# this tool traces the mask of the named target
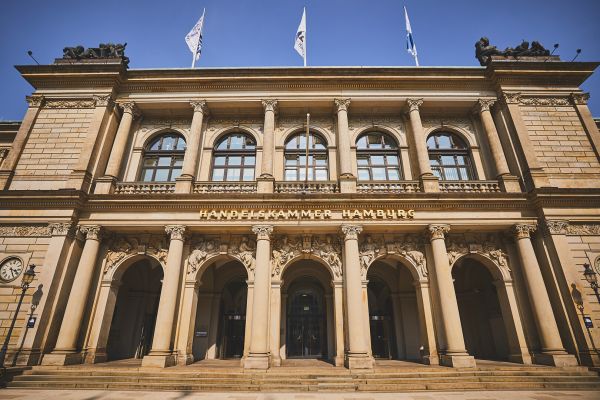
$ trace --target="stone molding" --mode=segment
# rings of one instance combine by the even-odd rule
[[[423,99],[420,98],[418,99],[407,98],[406,101],[408,107],[408,111],[410,112],[415,111],[419,111],[419,109],[422,105],[423,103]]]
[[[106,274],[114,268],[119,263],[126,258],[135,254],[152,256],[164,265],[166,261],[168,253],[168,247],[164,235],[153,235],[133,236],[115,235],[109,240],[107,253],[106,253],[103,273]]]
[[[430,240],[432,241],[436,239],[444,239],[446,234],[450,231],[450,225],[444,224],[432,224],[427,227],[430,236]]]
[[[98,225],[82,225],[80,226],[79,227],[79,232],[84,236],[86,240],[95,240],[99,241],[101,240],[102,232],[102,227]]]
[[[530,224],[515,224],[512,229],[515,238],[517,239],[521,239],[530,238],[532,232],[533,232],[537,229],[536,225]]]
[[[385,235],[366,235],[364,239],[359,246],[361,269],[361,277],[366,280],[368,269],[373,262],[378,259],[387,256],[397,255],[403,257],[413,264],[420,280],[427,279],[428,275],[426,260],[424,253],[423,243],[420,241],[415,241],[410,234],[399,236],[386,240]]]
[[[0,237],[48,237],[52,235],[52,231],[50,226],[18,226],[0,225]]]
[[[205,100],[192,100],[194,101],[190,101],[190,104],[193,109],[194,112],[200,112],[207,116],[208,112],[208,108],[207,103]]]
[[[478,254],[492,261],[499,269],[505,279],[511,279],[510,271],[508,260],[508,254],[497,234],[477,234],[469,233],[467,234],[451,234],[447,235],[447,245],[446,245],[449,263],[451,267],[460,257],[470,254]]]
[[[90,109],[96,107],[95,100],[93,99],[46,99],[44,103],[43,107],[47,109]]]
[[[317,235],[305,234],[303,235],[279,235],[274,238],[274,242],[272,247],[271,268],[271,274],[273,278],[281,279],[281,275],[286,266],[293,260],[303,256],[308,257],[313,256],[318,258],[328,265],[333,273],[335,279],[341,278],[343,274],[342,270],[341,251],[341,245],[337,237],[333,235]]]
[[[342,225],[341,226],[341,230],[344,236],[344,240],[358,240],[358,236],[362,231],[363,229],[361,225],[348,224],[344,224]]]
[[[226,255],[234,258],[241,262],[248,271],[249,279],[254,279],[251,275],[254,271],[255,267],[255,256],[256,244],[250,235],[233,235],[224,240],[218,236],[198,236],[192,237],[192,241],[191,252],[187,259],[187,275],[195,274],[207,260],[219,255]]]
[[[184,236],[186,228],[186,226],[182,225],[169,225],[165,226],[165,232],[169,235],[171,240],[184,240]]]
[[[350,98],[346,98],[344,99],[334,99],[334,102],[337,109],[337,112],[343,111],[347,111],[349,106],[351,102],[351,100]]]
[[[42,95],[37,95],[35,94],[30,96],[26,96],[26,100],[30,108],[37,108],[42,107],[45,101],[45,97]]]
[[[265,99],[261,101],[261,102],[265,112],[266,112],[270,111],[276,113],[278,109],[278,100],[274,99]]]
[[[568,96],[543,96],[523,95],[519,92],[502,92],[499,97],[499,101],[504,104],[516,104],[528,106],[569,106],[575,104],[586,104],[590,94],[584,93],[572,93]]]

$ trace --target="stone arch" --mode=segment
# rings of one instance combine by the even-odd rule
[[[315,261],[322,266],[327,270],[330,276],[332,281],[340,280],[342,276],[341,273],[337,274],[333,267],[329,264],[326,260],[319,256],[311,253],[304,253],[295,256],[283,265],[279,274],[272,276],[277,276],[280,278],[282,278],[291,265],[295,264],[298,260],[311,260]]]
[[[478,253],[467,253],[459,256],[450,266],[452,271],[460,260],[467,259],[472,259],[481,263],[491,274],[497,281],[512,282],[511,272],[508,266],[508,261],[504,258],[503,262],[505,266],[501,266],[498,262],[494,260],[487,255]]]
[[[184,267],[186,271],[186,282],[199,282],[207,268],[216,263],[223,264],[228,262],[235,261],[242,263],[247,274],[248,280],[253,281],[253,269],[251,270],[238,258],[234,256],[226,254],[218,254],[209,254],[201,263],[198,268],[192,268],[190,263],[189,256],[185,261]]]
[[[229,134],[238,132],[246,134],[250,136],[255,140],[257,148],[262,147],[262,135],[254,129],[250,127],[243,125],[237,126],[232,126],[219,129],[211,133],[206,142],[206,146],[212,151],[218,142],[220,140],[224,137]]]
[[[276,143],[276,147],[285,147],[285,143],[293,136],[300,133],[305,132],[305,126],[296,126],[285,130],[283,134],[279,135]],[[325,141],[328,149],[331,147],[336,145],[335,136],[329,131],[318,126],[313,125],[309,125],[309,130],[317,134],[322,137]]]
[[[138,147],[141,148],[146,149],[146,146],[154,139],[159,136],[163,134],[170,133],[175,133],[182,136],[186,142],[186,146],[189,141],[189,132],[179,128],[171,127],[159,127],[140,133],[136,139],[135,143],[134,148]]]
[[[435,126],[425,129],[425,138],[426,142],[432,134],[439,132],[448,132],[456,135],[462,140],[463,140],[469,149],[478,148],[479,146],[476,136],[472,133],[464,129],[457,126],[451,124],[447,125],[446,124],[442,126]]]
[[[162,269],[164,275],[166,268],[166,264],[162,261],[155,255],[151,254],[139,254],[135,253],[133,254],[129,254],[124,257],[108,269],[109,270],[104,269],[107,261],[106,256],[103,263],[103,271],[106,271],[103,278],[103,281],[119,281],[128,268],[132,265],[141,260],[145,258],[149,258],[156,262],[160,265]]]
[[[355,129],[352,134],[350,139],[352,148],[356,148],[356,142],[361,135],[371,132],[379,131],[388,135],[392,137],[396,141],[398,148],[407,147],[406,136],[402,132],[397,129],[384,125],[380,124],[376,124]]]
[[[428,274],[425,257],[423,253],[418,252],[422,254],[423,260],[422,264],[417,263],[418,259],[411,258],[410,256],[404,256],[400,254],[383,254],[376,257],[370,262],[364,272],[364,277],[366,278],[369,269],[371,265],[377,261],[383,260],[387,258],[400,262],[403,266],[407,268],[413,278],[414,282],[427,281],[428,279]]]

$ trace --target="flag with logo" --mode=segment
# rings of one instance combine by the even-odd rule
[[[187,35],[186,34],[185,40],[190,50],[193,54],[192,68],[194,68],[196,62],[200,57],[202,45],[202,30],[204,21],[205,13],[205,8],[202,15],[198,21]]]
[[[296,34],[294,48],[303,58],[304,66],[306,66],[306,12],[304,7],[303,15]]]
[[[406,42],[407,51],[412,55],[415,60],[416,66],[419,66],[417,51],[416,44],[415,44],[409,19],[407,12],[406,7],[404,7],[405,19],[407,35],[407,44]]]

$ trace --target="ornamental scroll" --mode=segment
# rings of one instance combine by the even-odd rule
[[[484,256],[496,264],[505,279],[510,279],[511,273],[508,262],[508,255],[504,250],[500,239],[494,234],[449,234],[447,237],[447,249],[448,259],[451,267],[460,257],[469,254],[478,254]]]
[[[129,256],[136,254],[147,255],[152,256],[164,265],[168,254],[168,247],[165,236],[161,235],[145,235],[137,237],[116,235],[109,240],[108,248],[105,259],[103,273],[106,274],[110,271],[120,262]]]
[[[324,261],[330,267],[335,279],[342,278],[341,245],[338,237],[334,235],[313,235],[307,234],[300,236],[295,236],[283,235],[275,237],[272,248],[271,269],[272,277],[281,279],[281,274],[285,266],[292,260],[303,255],[307,257],[312,255]]]
[[[387,237],[384,235],[366,235],[359,247],[360,255],[361,275],[363,279],[366,279],[369,266],[377,259],[389,255],[398,255],[403,257],[413,264],[418,274],[420,280],[427,279],[428,273],[426,262],[424,254],[423,244],[420,239],[415,239],[413,235],[403,235],[391,237]]]
[[[198,271],[204,262],[209,259],[218,255],[227,255],[236,259],[242,263],[248,272],[249,279],[253,279],[253,275],[255,267],[255,254],[256,244],[254,239],[248,235],[234,235],[225,240],[218,236],[198,236],[192,238],[192,248],[189,256],[187,260],[188,264],[187,275],[193,274]]]

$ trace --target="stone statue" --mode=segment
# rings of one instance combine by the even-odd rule
[[[63,59],[74,59],[72,60],[91,59],[116,58],[122,59],[126,66],[129,62],[129,58],[125,56],[125,50],[127,43],[122,44],[106,43],[102,43],[96,48],[92,47],[85,49],[80,45],[73,47],[65,47],[63,50]]]
[[[497,46],[490,46],[488,37],[481,37],[479,41],[475,43],[476,53],[476,57],[479,61],[482,66],[486,65],[492,55],[502,55],[502,52],[495,47]]]
[[[546,57],[550,56],[550,51],[544,48],[539,41],[533,41],[530,46],[529,42],[524,40],[520,44],[513,48],[512,47],[508,47],[503,51],[498,50],[495,46],[490,46],[488,37],[483,37],[475,44],[476,52],[476,57],[482,66],[486,65],[494,54],[495,55],[507,57]]]

